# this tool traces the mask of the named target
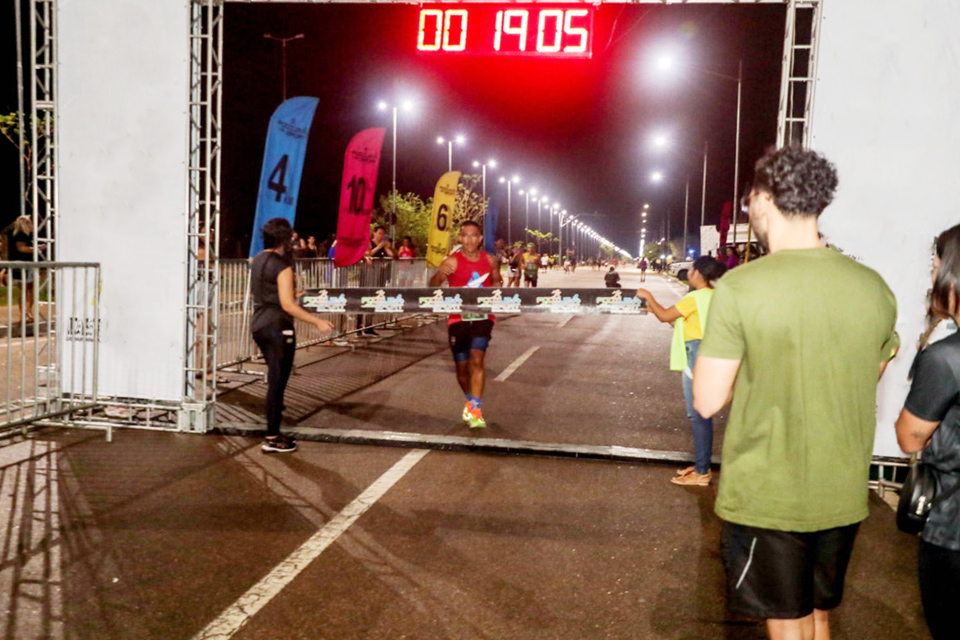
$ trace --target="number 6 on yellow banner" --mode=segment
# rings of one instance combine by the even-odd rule
[[[450,230],[456,199],[459,180],[461,173],[456,170],[443,174],[437,184],[433,202],[432,221],[429,232],[426,259],[427,267],[432,268],[437,268],[448,254],[450,238]]]

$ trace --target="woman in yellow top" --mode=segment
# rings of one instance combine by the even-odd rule
[[[704,418],[693,408],[692,373],[704,331],[714,284],[727,270],[724,264],[709,256],[704,256],[695,260],[689,272],[688,281],[694,289],[673,306],[664,309],[647,289],[638,289],[636,295],[646,301],[650,310],[661,322],[674,323],[674,335],[671,350],[670,369],[682,371],[682,383],[688,417],[691,421],[695,453],[695,465],[679,470],[671,481],[676,484],[691,486],[708,486],[711,480],[710,465],[713,440],[713,420]]]

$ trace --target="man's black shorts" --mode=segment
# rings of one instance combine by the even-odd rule
[[[455,360],[468,359],[470,349],[485,350],[492,336],[493,321],[489,319],[484,320],[466,321],[456,322],[448,326],[449,343]]]
[[[793,619],[805,617],[815,609],[828,610],[837,607],[842,599],[845,575],[860,523],[809,533],[788,532],[750,527],[725,521],[721,538],[721,551],[727,575],[728,608],[734,613],[768,619]]]

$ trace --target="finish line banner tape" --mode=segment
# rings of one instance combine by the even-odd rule
[[[509,314],[532,313],[639,315],[647,313],[646,303],[637,297],[623,295],[621,289],[500,288],[336,288],[307,290],[300,300],[303,308],[319,313],[421,313],[425,312],[441,314],[481,313],[505,313]]]

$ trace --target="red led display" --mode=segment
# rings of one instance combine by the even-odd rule
[[[589,5],[456,5],[424,5],[419,12],[417,50],[424,53],[538,56],[570,58],[589,58],[592,53],[594,7]]]

